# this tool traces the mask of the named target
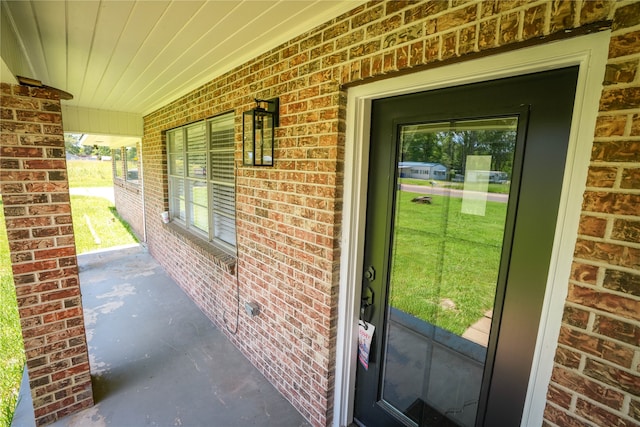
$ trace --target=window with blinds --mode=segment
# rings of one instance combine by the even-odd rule
[[[167,132],[170,214],[173,220],[198,235],[227,250],[234,250],[236,242],[235,221],[234,139],[234,115],[230,113],[175,129]]]

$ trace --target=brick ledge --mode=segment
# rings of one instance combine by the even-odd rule
[[[237,260],[235,255],[232,255],[222,249],[215,246],[203,240],[185,229],[181,226],[172,222],[162,225],[165,227],[173,234],[180,238],[182,241],[198,248],[206,255],[209,255],[219,267],[223,268],[228,273],[234,275],[236,267]]]

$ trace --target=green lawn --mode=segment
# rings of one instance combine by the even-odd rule
[[[433,204],[417,204],[410,201],[419,194],[399,191],[392,267],[390,302],[392,306],[424,320],[460,335],[471,325],[481,318],[486,311],[492,308],[502,243],[506,203],[488,202],[485,216],[462,214],[461,209],[462,198],[432,196]],[[441,302],[446,299],[452,301],[456,308],[443,308]]]
[[[130,229],[129,225],[118,216],[112,203],[106,199],[97,197],[77,196],[71,196],[71,203],[76,244],[76,249],[78,254],[105,248],[134,243],[137,241]]]
[[[10,425],[17,399],[21,377],[25,360],[14,286],[12,276],[3,207],[0,200],[0,426],[6,426]]]
[[[24,364],[24,353],[14,287],[11,270],[8,243],[1,200],[0,203],[0,364],[0,426],[9,426],[12,420]],[[96,197],[72,196],[71,201],[77,254],[136,242],[128,224],[121,220],[111,202],[105,199]],[[77,160],[68,162],[68,170],[71,187],[112,187],[111,162],[85,161]]]
[[[71,160],[67,160],[68,177],[70,187],[109,187],[113,185],[112,165],[111,161],[72,160]]]

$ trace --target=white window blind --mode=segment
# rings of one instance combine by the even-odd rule
[[[167,132],[167,147],[169,182],[170,214],[174,221],[216,245],[231,252],[236,244],[235,221],[234,133],[234,114],[225,114],[205,121],[192,124]]]

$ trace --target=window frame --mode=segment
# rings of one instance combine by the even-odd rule
[[[139,155],[140,151],[139,146],[141,144],[137,143],[132,146],[126,146],[122,147],[124,167],[124,179],[129,183],[133,185],[140,185],[140,166]],[[137,173],[137,179],[131,179],[129,176],[129,172],[133,170],[130,169],[130,165],[135,165],[135,170]],[[136,149],[136,154],[135,156],[138,160],[133,159],[131,160],[128,159],[130,149]]]
[[[113,173],[114,179],[125,180],[124,171],[124,163],[125,161],[123,157],[122,147],[112,148],[113,169]]]
[[[236,254],[236,209],[235,154],[235,112],[228,112],[200,121],[191,123],[166,131],[167,175],[169,203],[168,209],[172,222],[199,238],[231,255]],[[200,147],[194,146],[189,150],[188,130],[204,126],[204,145]],[[204,207],[207,211],[207,230],[204,230],[194,222],[195,210]],[[192,188],[206,188],[206,206],[203,206],[201,201],[194,201]],[[192,167],[199,164],[203,165],[199,171],[194,167],[194,171],[189,170],[189,153],[192,159],[205,157],[203,161],[190,163]],[[218,189],[223,188],[221,194],[226,197],[214,197],[214,186]],[[222,126],[220,132],[211,131],[214,125]],[[227,156],[221,164],[217,152]],[[218,233],[220,220],[226,233]],[[213,156],[215,156],[220,168],[214,168]],[[219,178],[226,173],[226,177]]]

